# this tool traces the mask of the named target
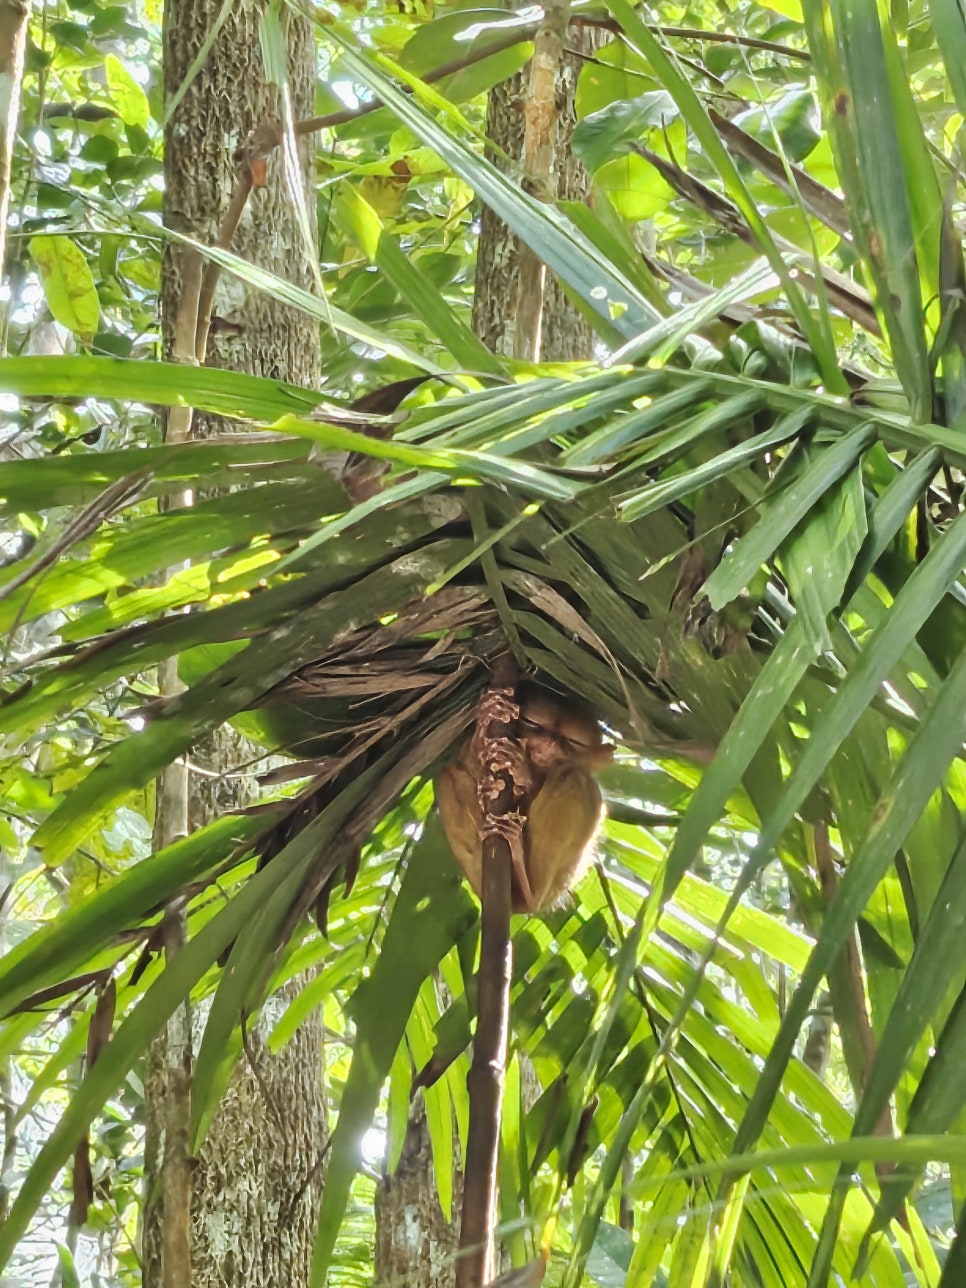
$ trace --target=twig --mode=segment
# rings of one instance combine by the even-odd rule
[[[199,292],[194,344],[196,357],[199,363],[203,363],[206,355],[214,295],[220,269],[219,265],[210,260],[205,267]],[[239,174],[214,245],[225,250],[230,250],[233,239],[253,186],[248,172]]]
[[[788,47],[780,43],[718,31],[652,24],[648,24],[648,30],[656,35],[710,43],[730,44],[739,47],[763,51],[805,62],[811,61],[811,56],[809,52]],[[586,21],[584,19],[575,17],[574,22]],[[599,25],[608,25],[605,21]]]
[[[140,495],[151,477],[151,472],[145,468],[120,479],[111,484],[76,516],[54,542],[26,568],[21,571],[0,588],[0,601],[7,597],[26,583],[56,563],[58,559],[75,545],[95,533],[106,519],[118,509],[133,502]]]

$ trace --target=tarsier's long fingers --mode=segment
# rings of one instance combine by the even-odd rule
[[[471,739],[471,753],[487,771],[491,768],[495,745],[509,741],[505,736],[490,737],[489,726],[494,722],[504,726],[513,726],[519,715],[519,707],[512,699],[512,689],[489,689],[481,697],[477,707],[476,718],[476,726]]]
[[[486,767],[494,778],[495,789],[488,798],[493,799],[504,786],[511,786],[515,796],[522,796],[532,786],[532,776],[528,760],[522,747],[512,739],[501,737],[487,741],[483,754]],[[501,782],[499,776],[505,773],[509,775],[509,782]]]
[[[526,866],[523,832],[525,823],[525,816],[515,811],[504,815],[487,819],[482,830],[483,837],[492,836],[501,836],[506,840],[509,848],[513,873],[514,901],[515,908],[521,904],[531,911],[535,908],[535,901]]]
[[[485,726],[490,721],[496,721],[503,724],[511,724],[519,718],[519,705],[513,701],[513,689],[506,689],[490,688],[485,691],[478,702],[476,715],[478,726]]]
[[[520,845],[522,853],[522,840],[525,818],[523,814],[515,811],[503,815],[487,817],[480,833],[484,838],[488,836],[503,836],[512,847],[516,844]]]

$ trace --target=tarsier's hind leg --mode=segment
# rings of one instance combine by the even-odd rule
[[[444,830],[455,858],[478,895],[482,889],[482,840],[483,818],[479,803],[476,777],[466,768],[458,762],[450,765],[441,772],[436,782],[435,796]]]
[[[594,855],[594,841],[603,810],[601,793],[594,779],[579,764],[564,765],[548,778],[530,806],[525,838],[527,866],[533,902],[531,910],[553,905],[580,876]]]
[[[532,911],[536,906],[530,884],[526,858],[524,828],[525,822],[524,816],[515,811],[492,818],[489,825],[485,830],[485,836],[499,836],[504,838],[509,849],[511,864],[512,905],[513,911]]]

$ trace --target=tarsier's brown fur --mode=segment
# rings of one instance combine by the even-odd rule
[[[537,685],[527,684],[521,692],[516,737],[502,741],[509,773],[519,793],[517,812],[503,830],[510,843],[513,877],[513,910],[530,913],[556,904],[582,874],[594,856],[596,838],[603,816],[602,796],[591,774],[610,763],[613,748],[603,743],[599,723],[581,704],[558,697]],[[478,793],[482,772],[479,733],[475,733],[465,740],[452,763],[442,771],[435,786],[443,828],[454,855],[477,894],[481,894],[484,821]]]

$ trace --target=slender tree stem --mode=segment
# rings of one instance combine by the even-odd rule
[[[477,1023],[471,1068],[467,1080],[470,1105],[460,1238],[460,1255],[456,1272],[456,1288],[481,1288],[493,1276],[493,1254],[497,1204],[497,1175],[503,1089],[508,1036],[512,950],[509,931],[511,908],[511,858],[508,840],[502,835],[490,835],[484,839],[482,861],[482,918],[478,983]],[[510,735],[513,722],[495,717],[486,700],[492,694],[512,695],[516,670],[508,654],[495,665],[492,688],[482,698],[478,719],[486,723],[485,738],[490,740]],[[514,788],[510,774],[489,772],[484,752],[484,777],[480,788],[481,803],[486,802],[485,817],[498,818],[514,810]]]

